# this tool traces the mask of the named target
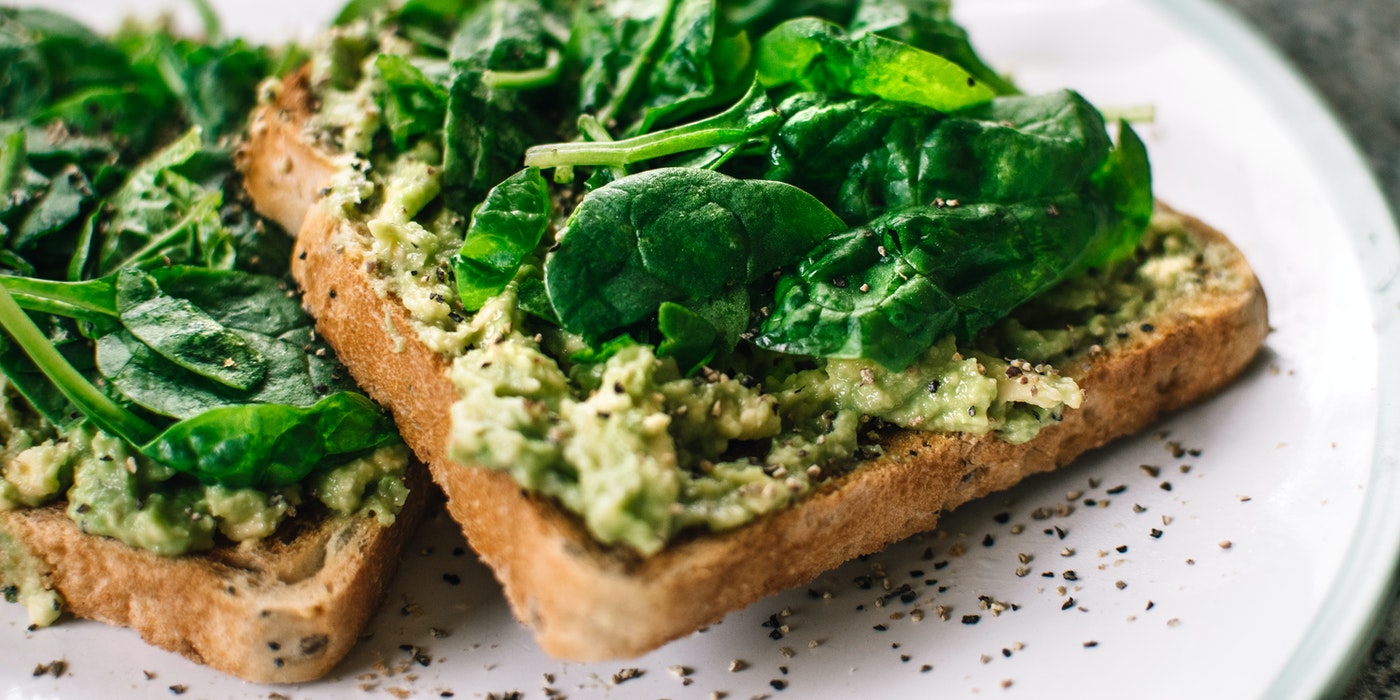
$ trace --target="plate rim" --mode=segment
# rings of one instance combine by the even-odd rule
[[[1362,156],[1354,138],[1324,98],[1272,41],[1231,7],[1218,0],[1155,0],[1155,4],[1256,81],[1261,99],[1283,117],[1279,122],[1294,134],[1309,162],[1320,166],[1328,198],[1337,204],[1362,267],[1378,349],[1400,348],[1400,234],[1390,202],[1383,195],[1375,173]],[[1395,387],[1400,386],[1400,368],[1381,360],[1377,367],[1377,422],[1373,458],[1361,511],[1323,605],[1314,611],[1302,637],[1268,687],[1264,698],[1339,696],[1356,678],[1367,648],[1383,626],[1400,586],[1400,509],[1390,507],[1400,501],[1400,434],[1387,433],[1385,425],[1400,425],[1400,404]]]

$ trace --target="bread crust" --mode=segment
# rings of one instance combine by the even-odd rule
[[[320,679],[348,653],[379,604],[396,567],[399,553],[421,518],[430,492],[422,467],[414,464],[407,473],[410,496],[393,525],[385,528],[369,516],[293,518],[270,538],[178,557],[165,557],[104,537],[86,534],[64,511],[64,504],[0,512],[0,537],[37,564],[45,586],[62,594],[65,608],[75,616],[134,629],[147,642],[248,681],[263,683],[294,683]]]
[[[280,222],[299,235],[292,268],[320,333],[333,345],[357,381],[393,412],[408,443],[429,465],[433,478],[447,494],[449,512],[461,525],[471,545],[494,570],[517,617],[533,628],[540,646],[556,657],[584,661],[634,657],[704,626],[767,595],[798,585],[852,558],[935,526],[940,513],[980,496],[1012,486],[1030,474],[1051,470],[1114,438],[1139,431],[1162,414],[1208,397],[1229,383],[1251,361],[1268,332],[1266,299],[1248,263],[1225,237],[1198,220],[1185,217],[1187,227],[1239,282],[1230,292],[1192,297],[1147,320],[1154,328],[1062,372],[1078,380],[1086,395],[1083,406],[1023,445],[1012,445],[994,437],[900,431],[885,438],[883,456],[831,481],[799,504],[726,533],[684,537],[650,558],[596,544],[576,519],[547,499],[524,492],[506,473],[452,463],[443,452],[450,432],[449,407],[456,398],[442,358],[416,341],[407,310],[393,298],[378,297],[365,270],[364,234],[340,229],[354,226],[313,205],[303,219]],[[300,119],[310,107],[285,100],[300,93],[284,89],[282,102],[263,109],[246,157],[250,162],[279,158],[273,148],[315,149],[300,138]],[[397,337],[405,340],[402,352],[388,354]],[[260,193],[249,184],[256,205],[262,207]]]

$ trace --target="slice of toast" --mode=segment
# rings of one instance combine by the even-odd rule
[[[407,311],[395,298],[378,296],[365,269],[369,236],[360,224],[336,218],[314,201],[334,169],[331,157],[303,139],[302,130],[313,104],[304,74],[290,77],[275,102],[259,111],[240,165],[257,208],[291,231],[300,231],[292,267],[317,326],[362,387],[393,412],[403,434],[448,496],[448,508],[474,547],[495,572],[517,617],[533,628],[543,649],[557,656],[578,661],[633,657],[706,625],[769,594],[798,585],[843,562],[934,526],[941,512],[1067,463],[1086,451],[1144,428],[1161,414],[1196,402],[1221,389],[1249,364],[1268,332],[1266,298],[1246,260],[1224,236],[1195,219],[1181,217],[1190,235],[1199,241],[1213,281],[1141,323],[1152,329],[1059,369],[1079,383],[1087,395],[1082,406],[1025,444],[1013,445],[991,436],[901,431],[884,438],[882,455],[833,480],[797,505],[722,534],[689,535],[650,557],[598,545],[575,518],[549,500],[524,491],[505,473],[454,463],[446,457],[450,406],[458,395],[445,375],[448,360],[417,342]]]
[[[371,516],[292,518],[275,534],[263,540],[176,557],[164,557],[111,539],[86,534],[65,514],[63,504],[0,512],[0,579],[36,575],[44,586],[60,595],[65,608],[75,616],[132,628],[150,643],[245,680],[262,683],[296,683],[322,678],[349,652],[378,606],[397,565],[399,553],[421,518],[430,492],[422,468],[411,464],[406,480],[411,494],[391,527],[382,526]]]

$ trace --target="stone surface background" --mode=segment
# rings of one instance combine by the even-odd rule
[[[1394,212],[1400,210],[1400,0],[1221,0],[1261,31],[1300,72],[1308,78],[1349,131],[1370,164]],[[1371,645],[1356,677],[1346,686],[1345,698],[1400,698],[1400,605],[1394,605],[1378,639]]]

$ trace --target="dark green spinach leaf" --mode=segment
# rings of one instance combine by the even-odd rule
[[[548,186],[538,169],[527,167],[493,188],[473,213],[469,227],[459,251],[451,260],[462,305],[467,311],[476,311],[490,298],[500,293],[516,275],[522,263],[538,246],[548,226],[550,217],[550,198]]]
[[[618,180],[589,194],[573,213],[559,239],[558,248],[544,263],[547,294],[565,328],[594,339],[654,315],[662,302],[673,301],[692,308],[718,298],[802,257],[816,243],[845,225],[816,199],[796,188],[777,182],[736,179],[706,170],[671,168],[652,170]]]

